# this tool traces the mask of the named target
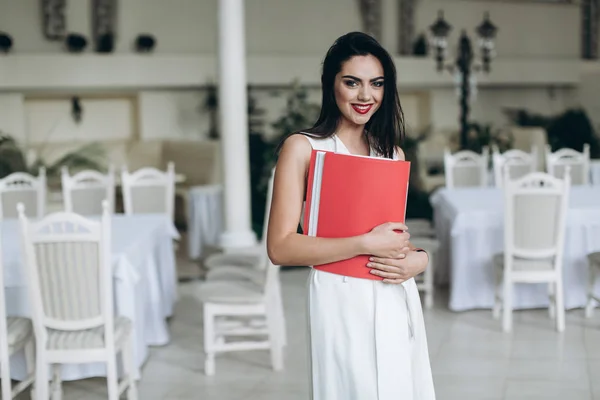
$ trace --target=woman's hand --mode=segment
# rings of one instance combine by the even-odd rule
[[[403,223],[395,222],[389,222],[380,225],[374,228],[368,233],[363,236],[363,243],[367,254],[383,258],[398,258],[409,252],[409,240],[410,236],[407,231],[408,228]]]
[[[370,273],[384,278],[383,282],[387,283],[398,284],[402,283],[411,278],[425,271],[428,264],[428,256],[426,252],[422,252],[410,251],[406,256],[399,258],[392,258],[370,257],[367,267],[373,268]]]

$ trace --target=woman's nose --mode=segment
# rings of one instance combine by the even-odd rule
[[[359,90],[358,96],[358,100],[361,101],[365,102],[370,100],[371,98],[370,88],[367,86],[362,86]]]

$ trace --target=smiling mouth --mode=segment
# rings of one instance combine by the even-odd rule
[[[361,114],[365,114],[369,112],[373,105],[374,104],[368,104],[364,105],[360,104],[352,104],[352,108],[358,113]]]

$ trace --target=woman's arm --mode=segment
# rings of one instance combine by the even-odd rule
[[[318,265],[348,259],[361,254],[399,255],[407,243],[408,234],[398,234],[394,230],[406,230],[405,225],[398,223],[386,224],[378,227],[368,234],[345,238],[321,238],[298,234],[297,228],[301,215],[305,193],[306,180],[312,148],[307,139],[301,134],[290,136],[283,145],[279,157],[274,178],[273,193],[268,229],[267,244],[268,256],[275,265]]]

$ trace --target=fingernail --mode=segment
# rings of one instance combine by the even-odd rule
[[[368,262],[367,267],[372,267],[372,265],[373,264],[369,263]]]
[[[370,260],[368,261],[373,261],[373,257],[372,257],[368,259]]]
[[[369,273],[374,274],[376,274],[376,271],[374,270],[370,270]]]

